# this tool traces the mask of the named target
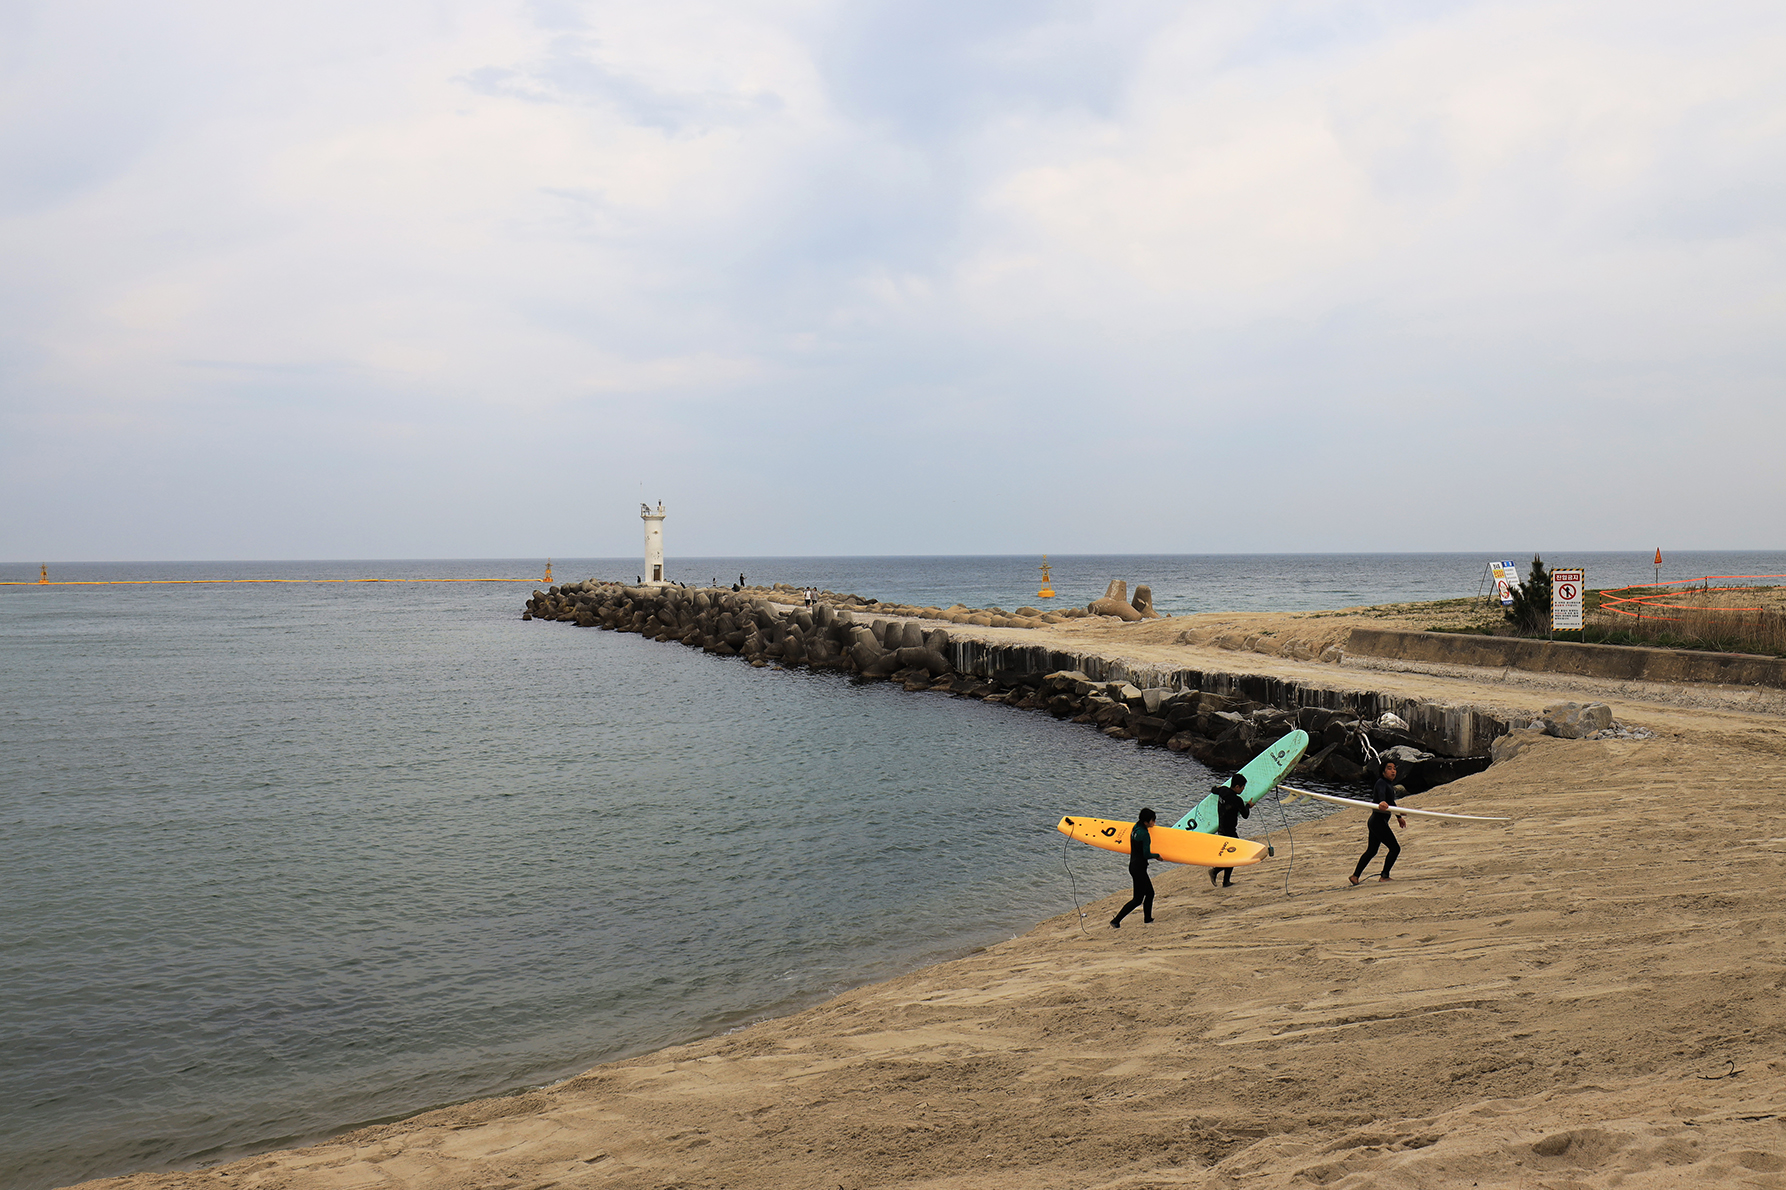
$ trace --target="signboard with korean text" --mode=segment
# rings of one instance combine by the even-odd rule
[[[1513,561],[1497,561],[1490,563],[1490,571],[1496,585],[1497,595],[1503,606],[1511,606],[1513,601],[1512,589],[1520,584]]]
[[[1552,630],[1579,630],[1583,628],[1583,602],[1585,579],[1585,571],[1581,569],[1553,569],[1551,573],[1552,593]]]

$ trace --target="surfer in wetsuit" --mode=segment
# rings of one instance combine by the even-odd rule
[[[1400,787],[1395,784],[1397,769],[1394,761],[1387,761],[1383,767],[1374,789],[1377,808],[1370,815],[1368,825],[1368,846],[1356,865],[1354,873],[1348,878],[1351,885],[1358,885],[1362,874],[1381,846],[1386,848],[1386,858],[1378,881],[1387,883],[1392,879],[1390,872],[1399,854],[1400,848],[1394,832],[1388,827],[1391,809],[1396,806],[1396,795]],[[1398,825],[1406,829],[1406,817],[1397,813]]]
[[[1155,812],[1150,808],[1144,807],[1139,811],[1137,821],[1131,829],[1129,869],[1133,884],[1133,896],[1108,924],[1119,930],[1122,919],[1137,907],[1144,909],[1144,922],[1153,922],[1152,907],[1155,891],[1148,873],[1147,865],[1149,860],[1162,858],[1151,851],[1150,827],[1156,822]]]
[[[1238,839],[1238,819],[1250,816],[1250,810],[1242,796],[1247,784],[1244,775],[1235,774],[1227,785],[1215,787],[1211,792],[1217,799],[1217,810],[1218,822],[1215,835]],[[1232,886],[1233,867],[1210,869],[1211,885],[1215,886],[1220,875],[1222,888]]]

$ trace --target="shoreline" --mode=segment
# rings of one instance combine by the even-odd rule
[[[1323,1182],[1395,1169],[1419,1185],[1542,1174],[1602,1178],[1697,1165],[1710,1175],[1726,1150],[1685,1159],[1680,1129],[1727,1134],[1744,1176],[1786,1167],[1786,1125],[1718,1110],[1733,1091],[1786,1093],[1777,1022],[1731,1008],[1698,1025],[1710,1005],[1766,1004],[1781,984],[1780,911],[1765,903],[1786,858],[1767,793],[1786,775],[1786,740],[1773,699],[1735,688],[1681,690],[1435,667],[1328,664],[1129,636],[1121,651],[1142,662],[1166,648],[1180,661],[1342,683],[1355,668],[1400,694],[1528,711],[1559,697],[1595,695],[1658,737],[1648,742],[1529,740],[1511,760],[1423,795],[1420,806],[1527,815],[1498,835],[1451,827],[1404,832],[1403,884],[1338,889],[1363,832],[1343,815],[1300,827],[1290,898],[1278,887],[1287,858],[1243,870],[1232,897],[1199,886],[1200,869],[1162,876],[1161,930],[1102,931],[1099,901],[1083,934],[1069,913],[986,949],[849,991],[806,1010],[596,1068],[547,1089],[464,1104],[203,1170],[131,1175],[82,1184],[111,1187],[418,1185],[578,1185],[953,1185],[1226,1184],[1235,1177]],[[1745,1070],[1742,1084],[1698,1083],[1708,1097],[1690,1125],[1667,1115],[1659,1080],[1721,1047]],[[1684,818],[1676,797],[1732,748],[1747,762],[1740,778],[1713,786],[1731,807],[1728,820]],[[1684,873],[1606,835],[1609,825],[1661,847],[1699,841],[1705,858]],[[1609,905],[1658,901],[1682,942]],[[1363,1058],[1395,1076],[1373,1096],[1350,1095]],[[1572,1112],[1586,1122],[1574,1139],[1521,1138]],[[1556,1015],[1619,1043],[1571,1050]],[[1678,879],[1721,902],[1709,917],[1671,894]],[[1526,1056],[1511,1064],[1474,1070],[1510,1036]],[[1699,955],[1708,934],[1734,931],[1737,944]],[[1646,1031],[1642,1020],[1675,1020],[1686,1034]],[[975,634],[1031,636],[1032,631],[975,628]],[[1388,973],[1392,997],[1366,993]],[[1643,1009],[1599,1007],[1636,995]],[[1706,966],[1720,952],[1740,973]],[[1591,858],[1618,849],[1624,866]],[[1522,1000],[1548,995],[1544,1013]]]

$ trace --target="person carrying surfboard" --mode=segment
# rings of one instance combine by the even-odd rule
[[[1133,896],[1109,923],[1112,929],[1120,929],[1122,919],[1137,907],[1143,907],[1145,924],[1153,921],[1152,908],[1155,892],[1147,869],[1148,860],[1164,858],[1152,852],[1149,830],[1156,821],[1155,810],[1143,806],[1130,833],[1130,854],[1129,869],[1133,884]]]
[[[1245,775],[1237,773],[1230,780],[1228,784],[1211,789],[1212,795],[1216,797],[1218,821],[1214,834],[1231,838],[1238,838],[1238,819],[1250,816],[1250,810],[1243,797],[1247,782]],[[1210,879],[1212,886],[1216,886],[1219,875],[1222,888],[1232,886],[1233,867],[1210,869]]]
[[[1394,832],[1389,827],[1390,812],[1396,805],[1396,795],[1400,787],[1395,784],[1397,769],[1394,761],[1388,761],[1383,766],[1374,788],[1377,804],[1368,821],[1368,846],[1356,865],[1354,873],[1348,879],[1350,884],[1356,886],[1366,867],[1378,852],[1380,846],[1386,848],[1386,856],[1379,882],[1388,882],[1392,879],[1390,872],[1399,854],[1400,848]],[[1406,817],[1396,813],[1398,825],[1406,829]]]

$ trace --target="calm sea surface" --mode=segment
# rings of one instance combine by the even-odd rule
[[[1064,846],[1052,823],[1071,809],[1126,817],[1144,800],[1175,817],[1215,779],[1189,758],[1135,747],[1041,715],[813,674],[765,670],[623,635],[517,619],[530,584],[391,583],[0,588],[0,1154],[0,1184],[25,1190],[137,1169],[189,1165],[567,1076],[598,1062],[742,1024],[1017,932],[1074,904],[1065,858],[1085,900],[1127,887],[1121,858]],[[1151,584],[1164,611],[1317,607],[1474,594],[1484,559],[1474,555],[1054,558],[1061,603],[1089,601],[1112,576]],[[1013,607],[1036,602],[1036,558],[671,559],[672,578],[793,582],[899,600]],[[57,564],[51,578],[532,577],[541,561]],[[1786,554],[1673,556],[1664,575],[1786,572]],[[1546,562],[1585,565],[1594,587],[1649,578],[1643,556],[1557,555]],[[557,577],[632,577],[636,560],[558,559]],[[0,566],[0,579],[35,579],[36,565]]]

